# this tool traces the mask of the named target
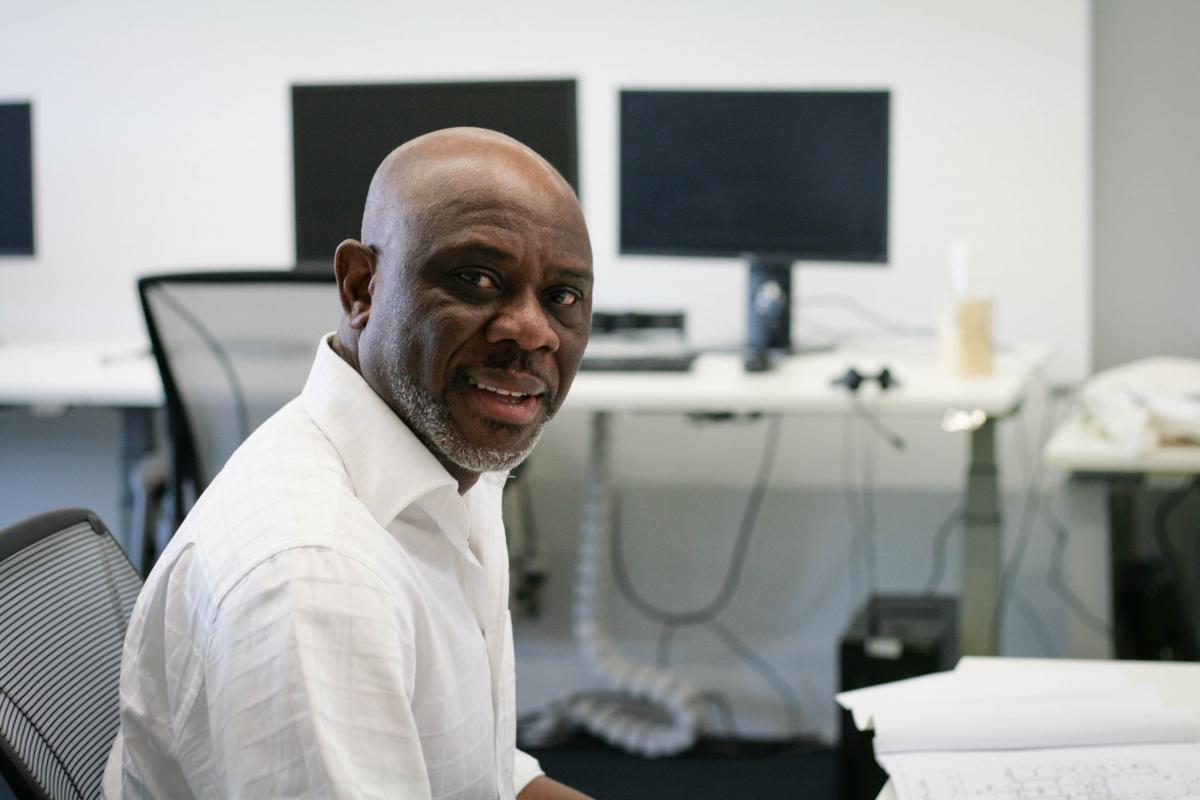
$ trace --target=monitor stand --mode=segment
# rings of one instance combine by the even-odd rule
[[[749,273],[749,285],[747,315],[747,348],[744,365],[747,372],[768,371],[786,356],[800,352],[812,352],[832,349],[830,344],[794,345],[791,334],[792,269],[795,261],[784,257],[753,255],[748,257]]]

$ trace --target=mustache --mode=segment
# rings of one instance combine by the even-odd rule
[[[518,348],[501,348],[487,351],[483,356],[480,365],[485,368],[511,372],[535,378],[547,388],[541,399],[550,413],[547,419],[557,410],[556,402],[558,393],[558,382],[550,379],[546,372],[535,365],[532,353]],[[464,364],[455,368],[452,381],[465,383],[469,377],[469,367]]]
[[[532,355],[529,351],[515,349],[492,351],[486,354],[483,359],[483,366],[487,368],[509,371],[528,375],[537,379],[551,389],[556,388],[548,376],[534,365]]]

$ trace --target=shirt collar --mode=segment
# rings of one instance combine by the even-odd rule
[[[437,459],[359,374],[333,350],[331,333],[321,339],[310,375],[301,394],[301,401],[308,413],[329,439],[341,457],[357,496],[380,525],[385,527],[406,507],[424,497],[434,494],[443,495],[429,509],[446,532],[460,546],[464,546],[468,527],[465,519],[447,520],[444,515],[465,515],[466,509],[457,492],[457,482]]]

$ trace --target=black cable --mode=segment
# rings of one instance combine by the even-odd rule
[[[671,644],[677,626],[670,624],[665,624],[659,636],[657,647],[656,664],[660,669],[664,669],[669,665]]]
[[[1024,618],[1030,629],[1039,643],[1043,656],[1050,657],[1057,657],[1059,653],[1053,637],[1050,633],[1044,621],[1030,603],[1018,592],[1014,590],[1011,594],[1014,605]]]
[[[619,591],[632,606],[645,616],[659,624],[680,626],[705,623],[722,612],[733,597],[740,581],[748,550],[748,545],[766,492],[769,476],[778,452],[780,417],[776,414],[770,418],[765,445],[754,485],[747,500],[727,571],[720,590],[711,602],[695,611],[673,612],[661,609],[640,595],[632,583],[624,557],[619,513],[614,509],[615,520],[610,541],[610,547],[614,581]]]
[[[873,430],[896,450],[904,450],[906,445],[904,439],[886,427],[876,414],[867,409],[856,392],[851,392],[850,397],[851,407],[856,416]]]
[[[849,295],[801,295],[800,308],[832,305],[846,308],[855,313],[858,317],[884,332],[901,336],[920,337],[934,337],[935,331],[932,327],[911,325],[897,321],[867,307]]]
[[[1043,504],[1042,515],[1047,521],[1054,535],[1053,547],[1047,577],[1048,586],[1066,603],[1069,610],[1088,628],[1110,639],[1114,635],[1113,627],[1088,608],[1086,603],[1072,590],[1063,577],[1065,556],[1068,545],[1069,533],[1066,527],[1050,509],[1047,504]]]
[[[874,596],[878,591],[878,574],[876,549],[877,539],[875,484],[875,460],[878,450],[878,439],[868,439],[863,456],[863,490],[862,495],[864,530],[864,544],[863,549],[864,565],[869,595]]]
[[[856,435],[857,431],[852,417],[845,417],[843,424],[843,495],[851,531],[850,550],[849,548],[851,606],[856,607],[863,593],[861,587],[857,586],[858,560],[858,549],[862,547],[865,534],[863,522],[860,516],[863,508],[861,496],[858,486],[857,454],[858,446]]]
[[[1105,621],[1088,607],[1087,603],[1072,590],[1064,576],[1065,558],[1070,536],[1067,526],[1053,512],[1048,501],[1039,504],[1039,516],[1053,535],[1052,548],[1047,576],[1047,584],[1058,597],[1063,600],[1069,611],[1086,627],[1110,639],[1114,633],[1112,625]],[[1033,377],[1043,388],[1046,413],[1052,408],[1055,397],[1054,389],[1039,369],[1032,373]],[[1030,469],[1028,447],[1020,447],[1023,467],[1027,474]],[[1035,472],[1040,469],[1040,448],[1032,467]],[[1018,446],[1026,443],[1025,437],[1017,437]],[[1060,420],[1055,419],[1053,424],[1057,425]]]
[[[723,720],[724,728],[723,735],[732,738],[738,738],[738,728],[732,706],[728,699],[723,695],[714,691],[707,691],[697,694],[698,699],[708,703],[717,709]]]
[[[962,507],[956,507],[947,515],[934,533],[933,562],[930,575],[922,592],[927,595],[931,595],[935,593],[944,577],[947,565],[947,549],[950,536],[958,529],[964,518],[964,513]]]
[[[1040,455],[1040,444],[1049,436],[1048,424],[1053,421],[1049,411],[1049,390],[1047,386],[1045,393],[1037,440],[1039,445],[1037,458],[1032,474],[1026,476],[1025,491],[1025,498],[1018,530],[1017,540],[1002,570],[996,598],[994,624],[998,643],[1002,638],[1003,626],[1009,600],[1014,593],[1013,587],[1033,535],[1040,499],[1040,491],[1036,491],[1042,468],[1042,461]],[[1032,608],[1027,606],[1026,611],[1030,614],[1037,614]],[[1014,435],[1019,435],[1019,431],[1014,428]],[[1043,622],[1041,629],[1046,630]]]
[[[633,584],[623,553],[621,517],[617,501],[613,505],[613,518],[610,542],[610,554],[614,583],[625,600],[645,617],[664,626],[658,642],[658,664],[664,667],[669,660],[670,646],[676,628],[691,625],[704,625],[714,632],[735,655],[756,670],[784,701],[797,731],[800,731],[800,704],[796,695],[765,659],[738,638],[716,618],[727,606],[736,592],[741,578],[751,537],[768,486],[770,474],[776,460],[780,438],[780,416],[774,415],[769,418],[765,444],[754,484],[748,497],[722,588],[711,602],[699,609],[687,612],[674,612],[663,610],[642,596]]]
[[[726,626],[718,620],[714,619],[707,622],[705,626],[723,641],[734,654],[758,673],[763,679],[784,701],[794,731],[799,732],[802,726],[801,702],[794,691],[770,665],[765,659],[743,642]]]

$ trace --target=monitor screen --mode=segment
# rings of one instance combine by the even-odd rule
[[[729,257],[753,255],[790,260],[886,262],[888,253],[889,119],[890,94],[886,91],[665,91],[623,90],[620,96],[620,248],[622,253]]]
[[[574,80],[354,85],[305,85],[292,87],[296,248],[297,262],[331,262],[335,247],[345,238],[359,238],[365,199],[372,175],[383,158],[399,144],[430,131],[453,126],[485,127],[508,134],[534,149],[556,167],[578,192],[576,85]]]
[[[0,105],[0,255],[34,255],[34,235],[31,103],[5,103]]]

